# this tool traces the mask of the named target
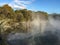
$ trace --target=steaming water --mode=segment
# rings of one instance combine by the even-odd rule
[[[59,29],[60,31],[60,18],[56,16],[56,18],[55,18],[51,16],[50,18],[49,16],[49,21],[51,25],[57,29]]]
[[[33,20],[30,22],[31,28],[29,28],[30,31],[28,33],[11,33],[7,36],[7,42],[8,42],[8,44],[10,44],[10,45],[40,45],[41,43],[42,45],[48,45],[48,43],[49,43],[49,45],[56,45],[56,44],[53,44],[54,43],[58,42],[55,39],[57,39],[58,41],[60,41],[60,37],[59,37],[59,40],[57,38],[60,35],[59,29],[60,30],[59,26],[60,27],[59,23],[60,24],[60,20],[58,20],[58,18],[57,19],[54,19],[52,16],[50,17],[50,16],[48,17],[49,19],[47,22],[46,20],[42,20],[42,19],[40,19],[39,15],[35,16],[35,18],[33,18]],[[42,35],[42,39],[40,39],[40,37],[39,36],[41,36],[41,34],[44,34]],[[55,37],[51,36],[51,34],[54,35]],[[49,42],[49,40],[51,40],[51,43]],[[51,32],[47,32],[47,31],[51,31]],[[52,40],[55,40],[55,42],[53,41]],[[36,39],[38,39],[36,40]],[[40,40],[42,40],[40,41]],[[47,41],[48,40],[48,42]],[[40,43],[40,42],[42,42]],[[47,36],[47,37],[46,36]],[[51,36],[51,37],[50,36]],[[56,36],[57,36],[57,37]],[[55,38],[56,37],[56,38]],[[36,38],[36,39],[35,38]],[[45,43],[44,43],[45,42]],[[44,43],[44,44],[43,43]],[[51,43],[52,43],[52,44]],[[58,44],[59,44],[59,43]]]

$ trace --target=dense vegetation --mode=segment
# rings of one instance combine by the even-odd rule
[[[13,28],[15,28],[14,30],[19,27],[20,29],[25,30],[25,28],[22,26],[21,22],[28,22],[28,21],[32,21],[33,19],[32,18],[33,15],[40,15],[41,16],[41,18],[47,19],[48,18],[47,16],[49,15],[46,12],[38,11],[37,12],[31,11],[31,10],[27,10],[27,9],[14,10],[14,9],[12,9],[8,4],[4,5],[0,7],[0,20],[4,20],[4,21],[2,21],[2,23],[1,24],[3,24],[4,21],[8,21],[6,22],[6,25],[10,25],[13,26]],[[16,28],[14,27],[15,26],[15,23],[19,23],[20,26],[18,26]],[[9,33],[11,29],[6,29],[9,30]],[[21,28],[20,27],[21,27]]]

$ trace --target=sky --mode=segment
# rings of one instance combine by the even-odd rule
[[[5,5],[3,4],[8,4],[10,6],[14,9],[26,9],[34,11],[43,11],[49,13],[60,13],[60,0],[0,0],[0,6]]]

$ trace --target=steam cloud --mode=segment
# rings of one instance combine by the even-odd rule
[[[60,33],[60,27],[59,29],[60,25],[59,27],[60,22],[59,18],[60,19],[59,17],[58,19],[57,15],[55,19],[53,16],[49,16],[48,18],[50,19],[48,21],[44,20],[46,21],[43,20],[42,22],[42,18],[40,21],[39,15],[35,15],[37,16],[33,16],[33,20],[29,23],[31,24],[30,33],[29,32],[27,33],[16,33],[12,34],[12,33],[8,35],[7,40],[8,38],[8,43],[12,45],[21,45],[19,44],[24,45],[60,45],[60,35],[59,37]],[[46,25],[45,26],[45,24],[46,24]],[[42,30],[43,30],[43,31],[42,32]],[[12,37],[11,38],[11,36],[12,36]],[[21,42],[21,43],[20,44],[20,42]]]

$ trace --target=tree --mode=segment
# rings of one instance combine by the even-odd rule
[[[23,15],[26,20],[26,21],[31,20],[32,13],[33,12],[26,9],[22,9],[24,10],[20,10],[20,11]]]
[[[14,16],[14,12],[12,8],[7,4],[5,6],[4,4],[1,8],[1,12],[0,12],[2,15],[3,13],[5,17],[8,18],[13,18]]]

